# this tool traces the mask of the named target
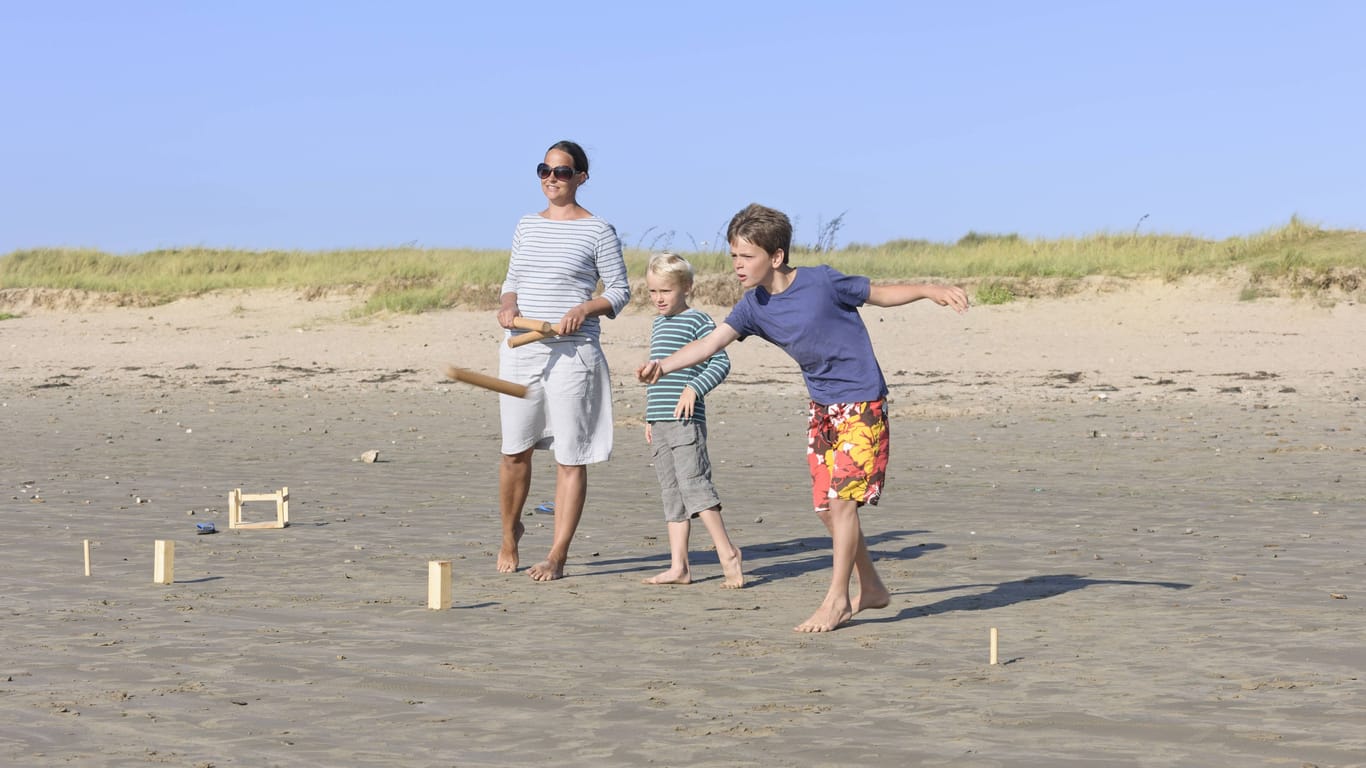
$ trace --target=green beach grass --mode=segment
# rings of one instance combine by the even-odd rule
[[[1175,281],[1190,276],[1236,272],[1244,277],[1241,299],[1273,295],[1333,295],[1359,301],[1366,286],[1366,231],[1328,230],[1293,217],[1286,225],[1249,236],[1215,240],[1163,234],[1100,234],[1077,238],[1029,239],[1010,234],[969,233],[954,244],[902,239],[874,246],[855,244],[835,249],[794,246],[792,265],[826,263],[846,273],[866,275],[877,281],[940,279],[970,286],[977,304],[1002,303],[1029,296],[1064,294],[1087,277]],[[487,308],[495,306],[507,259],[507,250],[430,249],[399,247],[388,249],[317,251],[257,251],[178,248],[122,256],[86,249],[36,248],[0,255],[0,288],[89,292],[115,304],[152,305],[221,290],[286,289],[308,296],[337,291],[361,292],[369,298],[357,313],[416,313],[452,307]],[[739,297],[727,252],[684,252],[698,270],[697,302],[725,305]],[[633,280],[641,280],[650,253],[628,248],[625,258]]]

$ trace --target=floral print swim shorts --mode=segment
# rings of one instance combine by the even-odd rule
[[[880,498],[889,456],[889,431],[885,398],[877,401],[823,405],[810,402],[807,456],[812,479],[813,505],[816,511],[828,510],[830,499],[844,499],[875,506]]]

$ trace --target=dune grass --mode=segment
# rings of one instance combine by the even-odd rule
[[[1188,276],[1238,270],[1247,276],[1243,298],[1279,293],[1338,292],[1352,295],[1362,291],[1366,268],[1366,231],[1327,230],[1293,217],[1286,225],[1249,236],[1215,241],[1180,235],[1098,234],[1079,238],[1028,239],[1013,235],[969,233],[954,244],[902,239],[875,246],[857,244],[838,249],[793,247],[792,265],[827,263],[842,271],[884,281],[940,279],[972,285],[977,303],[1001,303],[1037,293],[1039,285],[1065,286],[1084,277],[1155,278],[1172,281]],[[454,306],[495,307],[508,256],[505,250],[427,249],[400,247],[391,249],[323,251],[254,251],[184,248],[121,256],[90,250],[31,248],[0,256],[0,287],[84,291],[117,297],[117,303],[155,304],[214,291],[272,288],[294,290],[308,296],[339,290],[364,292],[368,298],[359,313],[415,313]],[[738,297],[738,286],[730,277],[730,259],[726,252],[684,252],[699,273],[699,301],[725,305]],[[632,279],[641,280],[650,253],[629,248],[625,256]]]
[[[877,277],[893,277],[887,271],[889,267],[897,273],[927,274],[959,279],[993,277],[1077,278],[1100,275],[1129,278],[1150,277],[1172,280],[1189,275],[1214,273],[1240,267],[1267,278],[1289,276],[1300,269],[1326,273],[1336,267],[1366,267],[1366,232],[1346,230],[1325,230],[1294,218],[1287,225],[1250,236],[1213,241],[1192,237],[1154,234],[1134,235],[1099,234],[1080,238],[1029,240],[1012,235],[993,236],[970,233],[952,246],[918,241],[896,241],[872,248],[857,248],[843,252],[856,258],[857,271]]]

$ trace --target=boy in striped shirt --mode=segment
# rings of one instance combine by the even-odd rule
[[[721,515],[721,503],[712,482],[706,443],[705,395],[721,383],[730,371],[729,356],[722,350],[696,364],[663,376],[648,387],[645,436],[652,447],[653,461],[659,479],[672,561],[669,569],[643,581],[648,584],[691,584],[688,554],[691,518],[700,518],[713,539],[724,575],[723,588],[741,588],[744,583],[741,554],[729,539]],[[650,359],[663,359],[692,341],[705,337],[717,326],[707,314],[689,307],[686,299],[693,285],[693,269],[686,260],[670,252],[653,255],[645,275],[649,296],[659,315],[653,320]]]

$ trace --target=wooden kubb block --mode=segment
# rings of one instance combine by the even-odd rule
[[[244,494],[239,487],[229,492],[229,529],[274,529],[287,527],[289,523],[289,489],[285,487],[273,493],[255,494]],[[249,523],[242,522],[242,503],[253,501],[274,501],[276,505],[276,519]]]
[[[172,584],[174,580],[174,541],[166,540],[156,540],[154,554],[154,583],[166,585]]]
[[[452,605],[452,584],[451,561],[429,561],[428,576],[428,608],[434,610],[443,610],[450,609]]]

